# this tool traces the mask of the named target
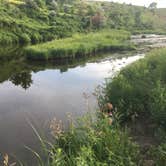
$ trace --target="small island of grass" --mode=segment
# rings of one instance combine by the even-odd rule
[[[55,40],[41,44],[36,45],[27,47],[25,50],[25,54],[27,59],[34,60],[52,60],[64,58],[72,58],[94,54],[101,51],[129,50],[134,49],[134,46],[128,41],[130,38],[130,33],[125,31],[119,30],[107,30],[109,31],[91,32],[93,33],[83,34],[76,34],[69,38]]]

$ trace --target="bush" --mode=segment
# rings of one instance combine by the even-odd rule
[[[139,162],[138,157],[139,159],[139,149],[137,145],[131,141],[131,140],[128,136],[127,132],[122,132],[120,128],[115,126],[108,126],[108,118],[101,118],[101,117],[97,120],[92,120],[94,117],[94,115],[88,115],[82,116],[74,126],[72,121],[70,121],[71,126],[67,132],[63,133],[62,134],[58,128],[58,132],[59,133],[55,132],[55,143],[51,145],[53,147],[49,150],[49,154],[48,158],[49,162],[49,166],[61,165],[66,166],[83,166],[87,165],[96,166],[108,166],[112,165],[129,166],[127,165],[133,166],[137,166]]]
[[[24,33],[20,35],[18,35],[19,37],[19,42],[20,44],[24,44],[31,43],[31,40],[29,36],[27,36],[29,35]]]
[[[162,127],[166,130],[166,100],[165,102],[166,94],[166,73],[165,75],[166,67],[166,49],[157,50],[153,51],[143,59],[123,69],[113,80],[111,79],[107,81],[106,86],[104,90],[104,102],[112,102],[113,104],[122,115],[123,122],[130,119],[134,116],[142,117],[144,116],[152,120],[157,124]]]

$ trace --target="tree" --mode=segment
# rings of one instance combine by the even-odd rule
[[[53,0],[51,0],[46,3],[49,5],[49,9],[57,11],[58,9],[58,5],[57,1]]]
[[[25,3],[26,3],[26,7],[34,9],[37,9],[38,7],[37,3],[33,0],[26,0]]]
[[[139,28],[140,30],[142,26],[141,14],[141,11],[139,10],[138,9],[135,13],[135,26]]]
[[[93,26],[98,29],[104,26],[105,20],[104,14],[103,16],[100,12],[98,12],[91,18],[92,24]]]
[[[149,6],[148,8],[151,9],[156,9],[157,7],[157,3],[156,2],[152,2]]]
[[[24,71],[26,72],[17,73],[14,75],[10,77],[12,78],[9,79],[14,85],[19,86],[19,85],[24,89],[26,90],[27,89],[31,86],[32,82],[33,82],[31,76],[32,78],[31,73]]]
[[[155,11],[157,7],[157,3],[156,2],[152,2],[149,6],[148,8],[152,11],[153,14],[155,14]]]

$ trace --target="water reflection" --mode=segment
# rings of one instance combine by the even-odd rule
[[[25,90],[29,88],[33,82],[32,80],[32,76],[31,73],[24,71],[20,73],[17,73],[13,75],[9,78],[9,82],[10,80],[14,85],[19,86],[21,86],[24,90],[25,88]]]
[[[83,67],[85,67],[87,63],[99,63],[105,59],[105,60],[109,60],[110,58],[110,54],[94,56],[90,57],[85,57],[76,59],[72,59],[60,60],[47,63],[48,62],[26,62],[22,57],[20,58],[21,55],[16,55],[18,56],[17,60],[15,57],[14,59],[16,53],[17,54],[21,52],[23,50],[19,51],[18,52],[17,48],[14,48],[16,49],[14,53],[12,54],[10,54],[14,56],[11,60],[1,60],[0,63],[0,83],[2,83],[5,81],[9,80],[14,84],[17,86],[21,86],[22,88],[26,89],[30,87],[32,83],[32,77],[31,73],[33,72],[35,73],[39,71],[43,71],[47,69],[52,69],[59,70],[61,74],[62,73],[68,72],[68,70],[74,68],[78,66]],[[112,60],[114,58],[119,58],[123,56],[128,56],[131,54],[123,52],[122,54],[118,54],[114,53],[112,56]],[[0,55],[3,55],[1,54],[2,50],[1,49]]]
[[[11,45],[7,46],[0,47],[0,58],[1,62],[3,60],[4,61],[5,59],[5,61],[14,59],[19,58],[23,56],[23,47],[18,46],[20,45],[11,46],[13,45],[9,46]]]
[[[115,54],[98,57],[91,57],[87,59],[83,58],[84,59],[70,60],[64,62],[66,63],[58,62],[46,63],[42,62],[38,63],[39,62],[29,63],[20,59],[13,59],[9,61],[4,61],[0,63],[0,151],[9,153],[9,154],[13,153],[23,160],[30,161],[29,156],[24,148],[24,145],[29,145],[32,149],[38,150],[38,141],[31,128],[27,123],[27,119],[32,122],[35,127],[41,134],[49,135],[49,131],[48,124],[53,117],[63,121],[63,123],[67,125],[67,121],[66,114],[70,112],[74,116],[79,116],[83,114],[88,110],[85,99],[83,97],[84,92],[90,94],[89,102],[91,107],[90,110],[93,110],[96,105],[96,100],[92,94],[94,91],[95,87],[102,83],[106,77],[112,76],[116,72],[122,67],[140,58],[140,56],[136,56],[127,58],[117,59],[119,57],[125,56],[125,54]]]

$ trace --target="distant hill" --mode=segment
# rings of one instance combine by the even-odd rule
[[[135,6],[123,4],[114,3],[106,2],[88,2],[76,0],[57,0],[59,1],[51,0],[0,0],[0,44],[13,43],[35,43],[47,41],[57,38],[65,37],[70,36],[74,33],[79,32],[86,32],[99,29],[105,28],[126,29],[132,32],[156,32],[160,33],[166,32],[166,9],[156,9],[155,11],[142,7]]]

